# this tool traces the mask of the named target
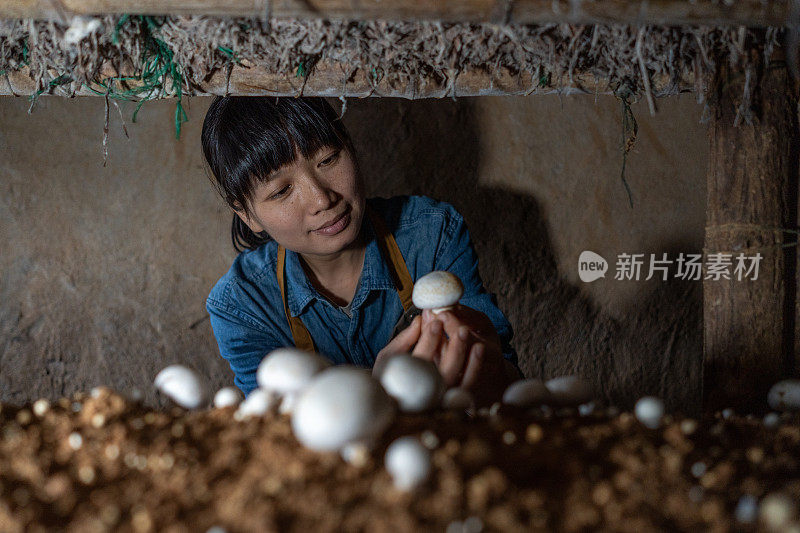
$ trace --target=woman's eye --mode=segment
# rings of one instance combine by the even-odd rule
[[[337,158],[339,154],[338,150],[331,155],[327,158],[321,162],[321,164],[326,165],[333,163]]]
[[[281,196],[287,192],[289,188],[289,186],[288,185],[283,188],[271,196],[270,198],[276,198]]]

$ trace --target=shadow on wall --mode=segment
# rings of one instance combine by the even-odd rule
[[[409,101],[393,99],[350,100],[344,120],[355,142],[370,196],[391,196],[399,194],[421,194],[452,203],[466,219],[480,260],[480,270],[485,287],[497,296],[498,303],[515,329],[513,344],[519,353],[521,366],[526,376],[546,379],[560,375],[576,373],[590,379],[605,401],[629,408],[643,394],[663,396],[669,409],[695,414],[700,405],[702,377],[702,283],[673,279],[661,282],[617,319],[602,309],[560,275],[541,205],[530,195],[480,185],[478,173],[481,160],[480,134],[473,98],[462,98],[454,102],[450,99]],[[646,253],[667,252],[671,258],[686,250],[685,243],[662,242],[655,250],[638,250]],[[388,138],[396,143],[389,147],[374,144]],[[518,153],[520,158],[532,159],[531,153]],[[564,150],[581,150],[573,144]],[[587,206],[573,205],[579,211]]]

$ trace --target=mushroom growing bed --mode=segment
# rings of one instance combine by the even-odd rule
[[[234,420],[235,407],[188,411],[178,407],[155,411],[103,387],[49,404],[43,400],[22,407],[3,405],[0,414],[0,531],[289,531],[458,531],[605,530],[626,531],[671,530],[753,530],[791,524],[800,492],[800,418],[796,415],[772,416],[767,427],[761,419],[719,415],[698,421],[666,417],[657,429],[648,429],[630,412],[559,410],[519,410],[498,406],[475,413],[448,411],[398,416],[373,450],[358,461],[345,462],[337,452],[315,452],[301,446],[292,433],[290,418],[274,409],[267,414]],[[427,485],[405,492],[396,488],[383,463],[388,444],[404,435],[415,435],[432,453],[432,473]]]

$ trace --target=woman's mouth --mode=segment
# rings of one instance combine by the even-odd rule
[[[349,212],[346,212],[338,218],[329,225],[319,229],[313,231],[319,234],[328,236],[335,235],[342,231],[349,225],[350,221],[350,216]]]

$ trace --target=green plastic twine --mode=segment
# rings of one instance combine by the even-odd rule
[[[138,100],[138,104],[132,116],[132,121],[135,122],[139,111],[144,102],[154,99],[157,92],[164,91],[167,86],[169,77],[172,90],[177,98],[175,116],[176,139],[180,138],[181,127],[182,123],[188,121],[188,117],[184,109],[182,99],[182,86],[183,78],[181,68],[174,60],[174,53],[165,42],[154,35],[164,23],[155,17],[123,15],[115,25],[112,40],[115,44],[119,44],[119,32],[126,23],[134,20],[139,22],[143,36],[144,48],[142,59],[141,72],[135,76],[108,78],[100,82],[94,82],[103,87],[104,91],[98,91],[90,87],[93,92],[99,95],[107,95],[111,98],[127,100]],[[120,91],[114,88],[113,81],[121,82],[127,80],[140,82],[140,86]]]
[[[242,63],[238,56],[238,53],[231,49],[223,46],[218,46],[218,50],[225,54],[230,60],[237,64]]]

